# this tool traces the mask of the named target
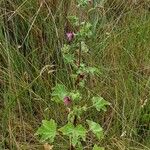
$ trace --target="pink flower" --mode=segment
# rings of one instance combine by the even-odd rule
[[[67,39],[69,42],[73,40],[74,36],[74,32],[67,32],[66,35]]]
[[[64,103],[66,106],[70,105],[72,101],[71,101],[70,97],[66,96],[64,98]]]

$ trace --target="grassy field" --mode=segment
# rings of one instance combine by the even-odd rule
[[[74,4],[74,0],[1,0],[0,3],[0,150],[42,150],[44,145],[39,142],[38,137],[34,135],[42,120],[53,118],[60,126],[66,122],[66,113],[63,106],[54,104],[51,100],[51,92],[56,82],[61,83],[68,87],[72,85],[68,72],[68,68],[64,65],[61,53],[61,47],[66,43],[65,34],[65,30],[74,30],[71,26],[67,24],[67,16],[72,15],[79,15],[78,11]],[[83,12],[81,18],[91,22],[94,35],[86,42],[90,50],[89,55],[83,56],[84,61],[90,65],[97,67],[100,71],[100,75],[94,79],[94,83],[90,81],[87,86],[88,90],[97,95],[101,95],[112,104],[105,113],[98,114],[94,110],[85,114],[88,116],[101,123],[105,132],[105,139],[99,142],[107,150],[150,150],[150,57],[150,14],[148,1],[139,0],[133,2],[126,0],[107,0],[102,4],[100,0],[97,0],[98,5],[96,9],[92,10],[88,13]],[[54,149],[60,149],[65,150],[65,142],[61,139],[57,139],[55,143]],[[86,93],[84,99],[86,102]]]

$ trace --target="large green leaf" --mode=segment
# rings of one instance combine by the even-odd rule
[[[69,123],[66,124],[66,125],[59,129],[59,132],[60,130],[63,134],[68,136],[72,134],[74,129],[74,128],[73,124],[69,122]]]
[[[79,141],[81,137],[84,142],[86,139],[86,129],[81,125],[79,125],[75,127],[73,132],[72,139],[72,143],[74,147],[78,142],[79,142]]]
[[[66,135],[72,138],[72,142],[73,146],[76,146],[80,141],[81,138],[84,142],[86,138],[86,129],[80,124],[75,127],[74,126],[72,123],[69,123],[67,124],[58,130],[60,131],[65,135]]]
[[[92,150],[104,150],[104,148],[102,147],[100,147],[95,144]]]
[[[102,110],[105,111],[106,111],[106,106],[109,105],[110,105],[110,103],[106,101],[101,97],[93,97],[92,100],[93,105],[97,110],[98,111]]]
[[[51,121],[43,120],[42,123],[41,128],[40,126],[36,133],[37,136],[38,134],[41,138],[41,141],[44,141],[49,140],[51,143],[54,142],[54,139],[56,135],[56,131],[57,125],[53,119],[49,120]]]
[[[103,136],[103,129],[98,123],[88,120],[86,120],[89,126],[89,128],[96,136],[99,140],[103,138],[104,134]]]
[[[52,100],[58,103],[62,103],[64,98],[64,97],[68,95],[68,93],[64,85],[60,84],[57,84],[53,89],[52,96]]]

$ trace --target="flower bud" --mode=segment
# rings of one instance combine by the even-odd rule
[[[71,101],[70,97],[66,96],[64,98],[64,103],[66,106],[70,105],[72,101]]]
[[[67,40],[70,42],[73,40],[74,36],[74,32],[67,32],[66,35]]]

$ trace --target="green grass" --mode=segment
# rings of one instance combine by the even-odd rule
[[[64,33],[66,21],[66,11],[70,14],[77,14],[76,8],[72,6],[73,2],[68,0],[52,1],[43,0],[41,4],[36,0],[30,0],[26,1],[20,0],[2,0],[0,3],[0,78],[0,149],[21,150],[30,150],[42,149],[42,145],[34,134],[43,119],[47,119],[54,118],[60,126],[66,121],[66,113],[63,106],[57,105],[51,102],[51,90],[54,86],[56,82],[62,83],[69,87],[70,83],[67,68],[64,66],[60,50],[63,44],[66,43]],[[87,56],[83,56],[85,62],[91,65],[96,66],[101,70],[101,75],[95,78],[95,82],[90,81],[88,85],[89,91],[102,96],[112,104],[105,114],[98,114],[94,111],[88,113],[87,115],[100,122],[103,126],[106,132],[105,140],[100,144],[109,150],[150,150],[150,144],[150,112],[150,45],[150,12],[141,4],[135,7],[128,4],[123,4],[116,1],[116,4],[111,1],[105,4],[105,10],[98,9],[93,11],[89,14],[82,14],[84,18],[91,21],[94,25],[93,30],[96,34],[87,43],[91,51]],[[56,141],[56,150],[64,147],[64,142],[62,138]],[[124,7],[120,13],[116,10]],[[148,100],[144,107],[141,105]]]

